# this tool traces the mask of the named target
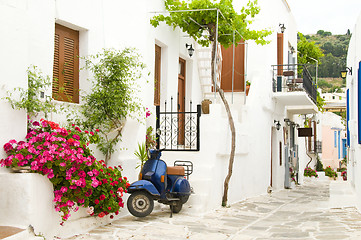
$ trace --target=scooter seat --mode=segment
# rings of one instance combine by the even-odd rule
[[[167,174],[170,175],[177,175],[184,176],[185,174],[185,172],[184,167],[180,166],[171,166],[167,167]]]

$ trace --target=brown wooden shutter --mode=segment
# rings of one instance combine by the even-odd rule
[[[78,59],[79,51],[79,32],[65,27],[58,24],[55,25],[54,50],[53,77],[52,93],[54,99],[68,102],[79,103],[79,57]]]
[[[277,33],[277,65],[283,65],[283,48],[284,34],[282,33]],[[280,77],[283,73],[283,68],[282,66],[278,66],[277,71],[277,73]]]
[[[161,47],[157,45],[155,45],[155,61],[154,80],[154,105],[159,106],[160,104],[160,90],[161,72]]]
[[[241,41],[235,49],[234,73],[234,79],[233,92],[244,92],[245,66],[245,48],[244,41]],[[233,55],[233,45],[226,49],[222,46],[221,50],[222,50],[222,62],[221,83],[221,88],[226,92],[232,91],[232,77]]]

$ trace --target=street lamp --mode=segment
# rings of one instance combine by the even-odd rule
[[[346,67],[346,69],[341,71],[340,70],[341,78],[344,79],[345,79],[347,75],[347,73],[348,71],[351,76],[352,74],[352,67],[350,68]]]
[[[187,44],[186,42],[186,47],[188,51],[189,56],[192,57],[192,56],[194,52],[194,47],[193,49],[192,44]]]
[[[274,123],[276,123],[276,129],[279,130],[280,130],[281,126],[280,122],[276,120],[274,120]]]
[[[283,26],[285,25],[280,23],[279,25],[281,32],[281,33],[285,33],[284,32],[286,28],[287,27]]]

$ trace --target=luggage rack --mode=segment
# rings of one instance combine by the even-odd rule
[[[177,160],[174,162],[174,166],[183,166],[185,169],[185,175],[187,178],[188,181],[189,179],[189,174],[190,176],[193,172],[193,163],[190,161]]]

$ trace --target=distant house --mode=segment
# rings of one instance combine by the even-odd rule
[[[1,68],[0,89],[1,97],[5,96],[6,90],[27,86],[26,70],[31,65],[37,66],[47,75],[61,79],[65,67],[71,68],[71,74],[61,80],[68,87],[67,92],[70,97],[55,99],[60,103],[66,101],[67,107],[72,108],[83,102],[77,90],[89,91],[91,74],[81,69],[85,63],[74,56],[85,56],[99,52],[103,48],[113,48],[136,47],[142,56],[149,75],[140,80],[141,90],[140,99],[152,114],[144,124],[128,119],[123,130],[123,140],[118,147],[124,149],[113,154],[110,165],[122,165],[124,174],[132,182],[138,178],[137,160],[133,153],[138,143],[145,141],[146,127],[151,126],[157,129],[160,147],[165,149],[162,158],[170,165],[175,160],[191,160],[194,165],[194,171],[190,178],[190,183],[194,190],[184,210],[192,214],[200,214],[220,206],[223,192],[223,183],[227,173],[231,139],[227,116],[217,93],[213,92],[210,71],[210,49],[201,47],[179,30],[162,24],[154,29],[149,23],[149,19],[157,12],[164,12],[164,0],[144,1],[84,1],[38,1],[21,0],[17,1],[1,1],[0,6],[0,20],[8,23],[0,25],[0,32],[6,33],[6,37],[0,38],[0,64]],[[298,128],[303,127],[303,116],[317,113],[315,81],[306,68],[298,75],[297,53],[297,26],[286,0],[259,0],[261,11],[252,27],[258,29],[269,28],[274,32],[269,38],[271,43],[262,47],[252,42],[242,42],[235,49],[235,62],[233,67],[233,48],[219,47],[218,58],[218,83],[225,92],[230,105],[236,128],[236,149],[233,173],[230,183],[229,204],[251,197],[263,194],[272,189],[291,188],[292,176],[299,183],[303,183],[303,171],[310,158],[315,159],[315,149],[307,146],[317,139],[315,134],[306,139],[298,137]],[[61,236],[75,234],[73,226],[81,224],[83,231],[96,224],[102,224],[110,219],[101,220],[81,214],[73,216],[63,227],[58,226],[59,217],[52,207],[52,186],[48,181],[35,174],[14,174],[5,169],[0,169],[0,225],[11,225],[25,227],[31,224],[37,233]],[[26,112],[13,110],[7,102],[2,100],[0,110],[2,114],[0,121],[0,146],[12,139],[23,139],[26,133]],[[210,101],[209,112],[200,114],[198,104]],[[50,96],[61,87],[55,83],[44,93]],[[187,47],[190,43],[195,50],[192,58],[188,53]],[[50,120],[59,121],[65,117],[52,115]],[[246,94],[246,81],[251,83],[249,94]],[[239,2],[234,1],[236,10],[241,7]],[[75,59],[70,66],[66,57]],[[0,156],[4,158],[5,154],[1,149]],[[177,116],[172,119],[167,113]],[[128,214],[125,208],[122,214]]]

